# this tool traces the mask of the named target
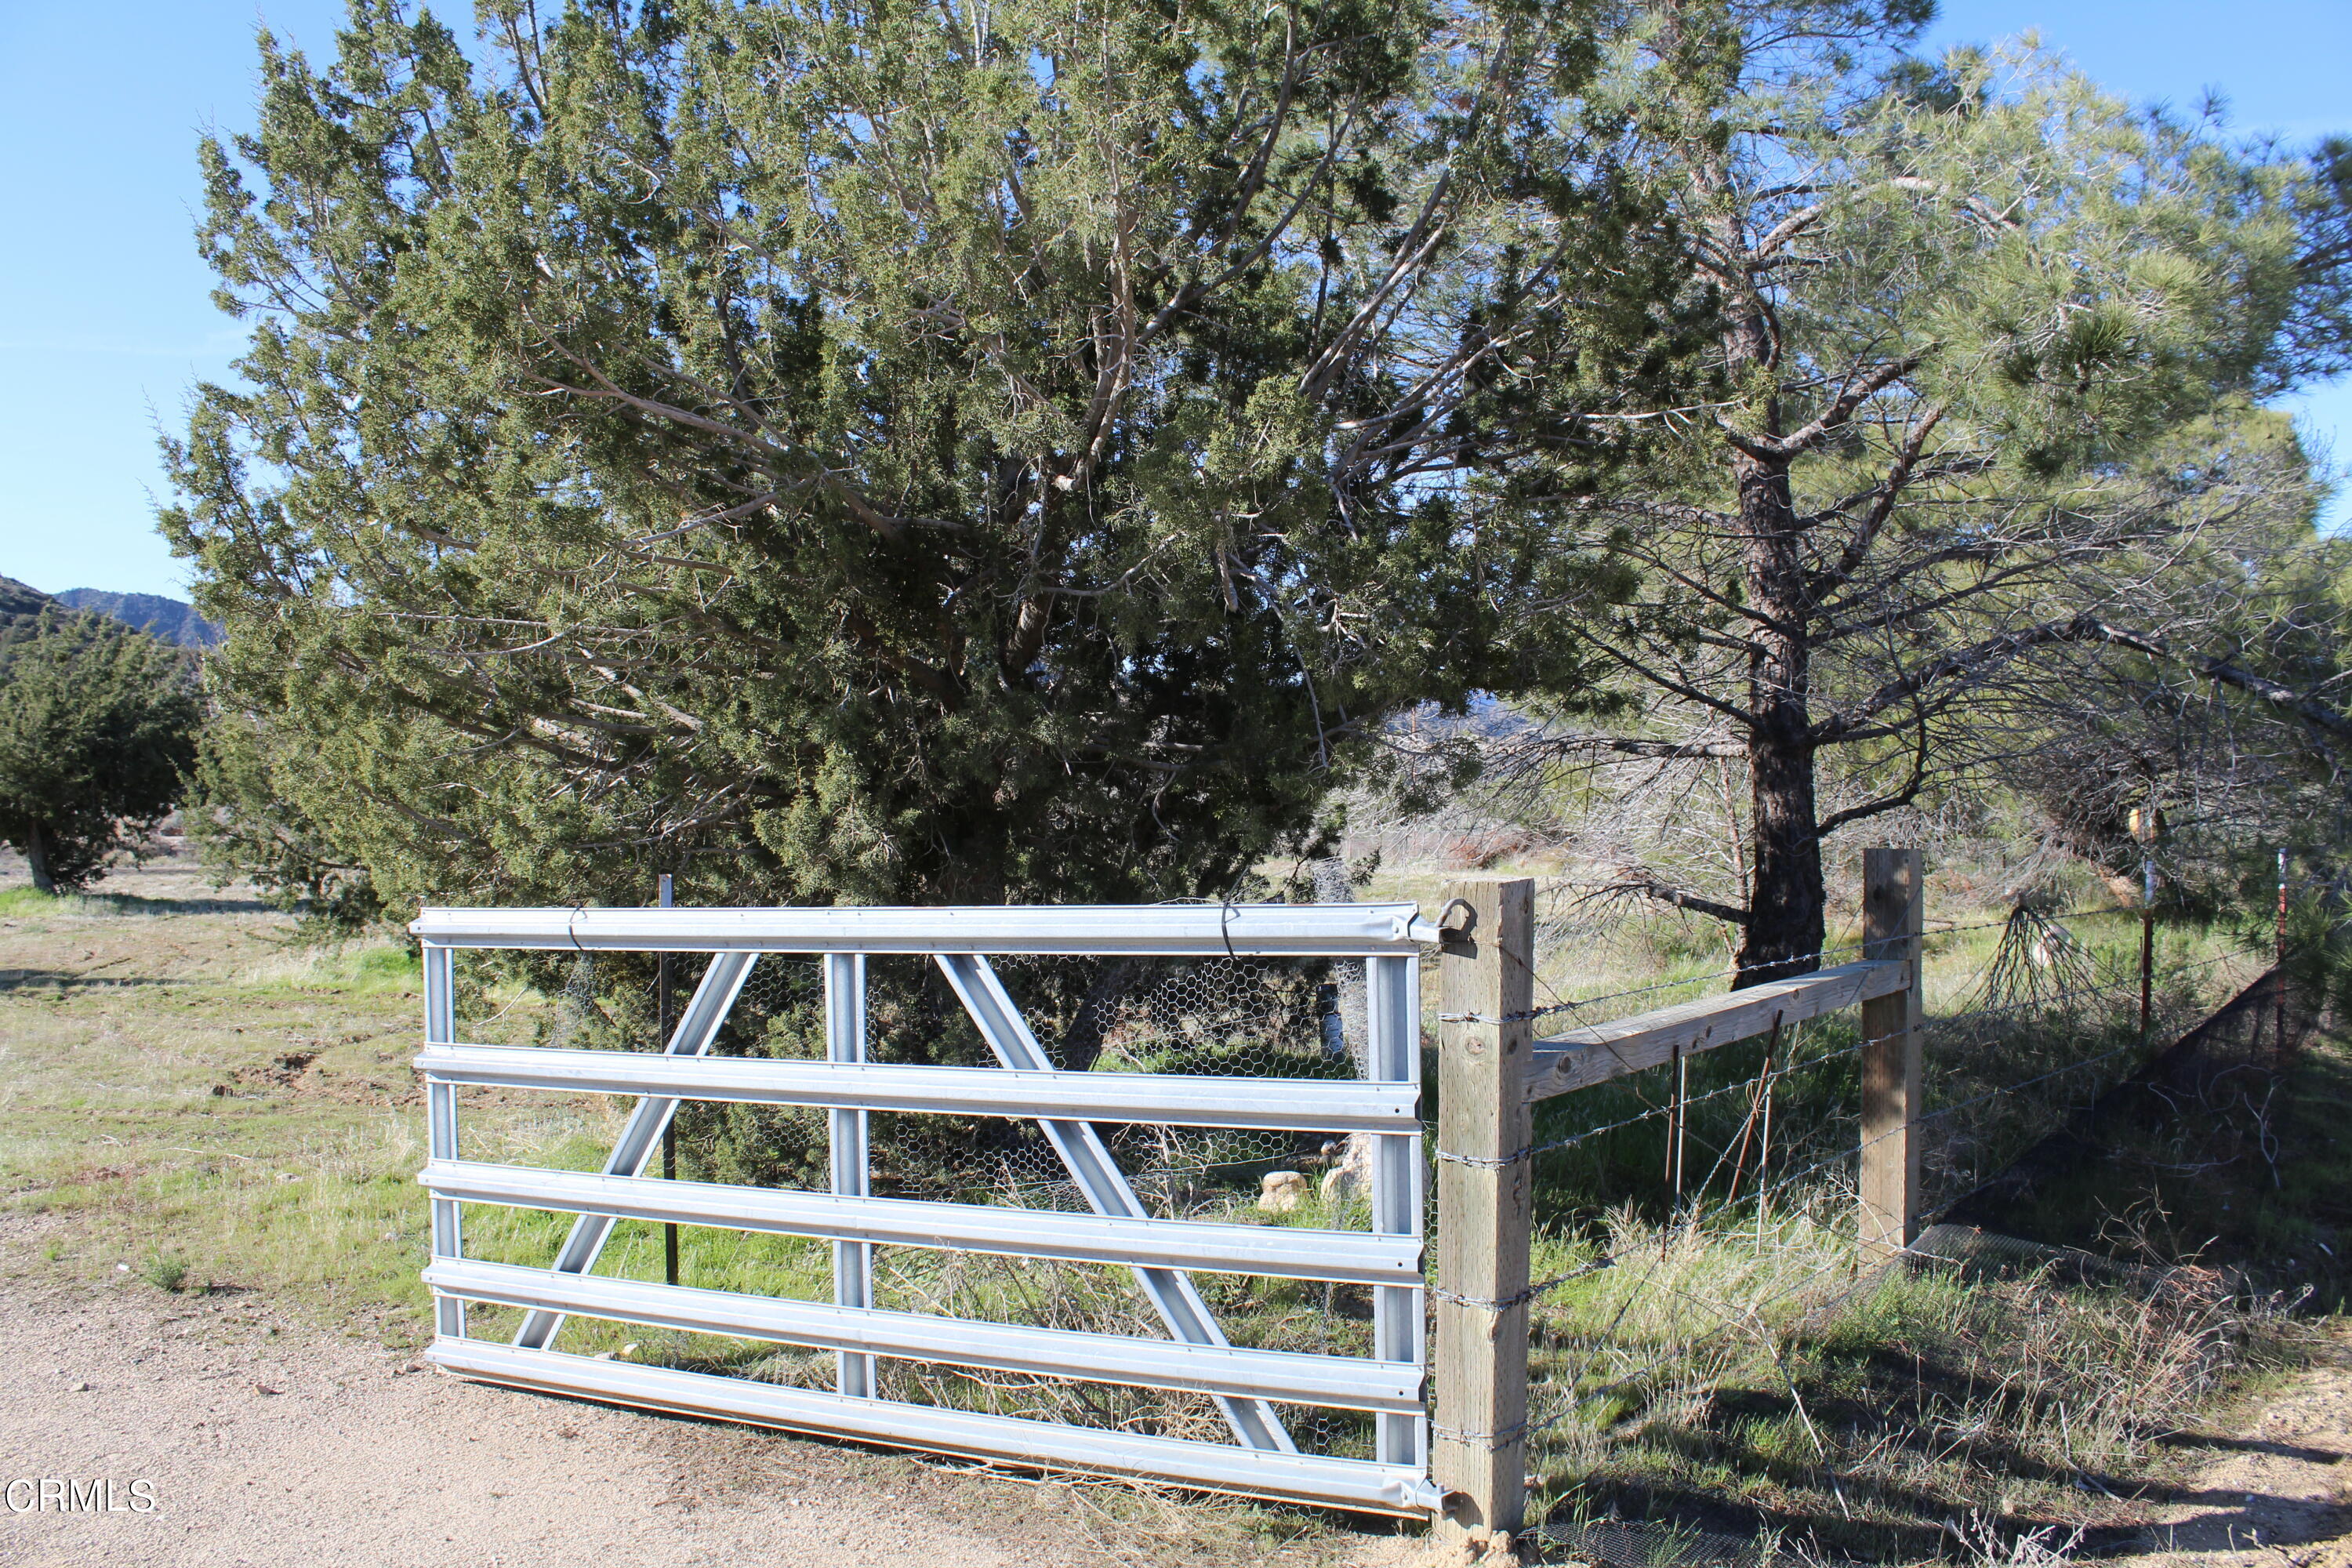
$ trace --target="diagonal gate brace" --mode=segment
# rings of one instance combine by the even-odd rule
[[[735,1003],[760,953],[755,951],[727,951],[712,954],[710,963],[667,1043],[666,1055],[697,1058],[706,1053]],[[604,1174],[633,1176],[642,1173],[678,1102],[676,1099],[640,1098],[604,1166]],[[557,1273],[585,1274],[592,1269],[614,1222],[610,1215],[583,1215],[576,1219],[551,1268]],[[546,1349],[564,1321],[562,1313],[537,1310],[527,1314],[513,1343],[528,1349]]]
[[[934,957],[1004,1068],[1049,1072],[1055,1070],[985,956],[940,953]],[[1090,1122],[1039,1118],[1039,1124],[1095,1211],[1108,1217],[1150,1218]],[[1223,1346],[1227,1342],[1189,1275],[1181,1270],[1135,1266],[1134,1272],[1140,1286],[1175,1340],[1192,1344]],[[1219,1395],[1216,1400],[1240,1444],[1251,1449],[1285,1453],[1297,1450],[1270,1404],[1261,1400]]]

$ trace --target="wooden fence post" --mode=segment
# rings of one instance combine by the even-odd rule
[[[1526,1094],[1533,1036],[1533,884],[1530,879],[1486,878],[1448,882],[1441,952],[1441,1023],[1438,1072],[1437,1247],[1433,1473],[1446,1505],[1435,1530],[1441,1542],[1459,1542],[1475,1529],[1517,1535],[1524,1514],[1531,1174],[1531,1115]]]
[[[1923,1099],[1922,1040],[1924,1012],[1921,952],[1924,910],[1922,855],[1916,848],[1870,848],[1864,851],[1864,958],[1908,961],[1913,967],[1905,988],[1864,1002],[1862,1006],[1860,1193],[1860,1236],[1865,1254],[1887,1254],[1913,1240],[1919,1209],[1921,1143],[1916,1128]]]

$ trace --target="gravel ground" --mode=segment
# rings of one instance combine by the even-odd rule
[[[2339,1322],[2332,1341],[2315,1352],[2311,1365],[2270,1401],[2242,1431],[2218,1431],[2180,1440],[2210,1450],[2214,1457],[2165,1507],[2156,1527],[2167,1548],[2143,1561],[2170,1568],[2352,1568],[2352,1330]]]
[[[948,1568],[1087,1561],[1078,1543],[992,1507],[977,1521],[956,1519],[952,1493],[970,1483],[898,1460],[460,1383],[363,1342],[330,1339],[225,1300],[173,1299],[138,1282],[114,1289],[30,1284],[19,1278],[0,1288],[0,1342],[9,1348],[0,1390],[0,1479],[13,1485],[0,1520],[0,1561],[12,1564],[89,1564],[527,1565],[905,1563]],[[41,1478],[112,1481],[111,1511],[67,1511],[68,1498],[40,1496]]]
[[[256,1568],[540,1568],[919,1564],[926,1568],[1048,1568],[1186,1562],[1210,1568],[1249,1563],[1391,1568],[1420,1552],[1413,1538],[1339,1532],[1295,1544],[1256,1543],[1198,1510],[1111,1483],[1031,1483],[859,1448],[466,1384],[369,1342],[335,1335],[247,1295],[167,1295],[129,1274],[98,1284],[58,1279],[36,1261],[35,1245],[60,1224],[54,1216],[0,1215],[0,1565],[252,1565]],[[83,1489],[43,1495],[44,1479]]]

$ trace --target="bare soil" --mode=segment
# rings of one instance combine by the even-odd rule
[[[2352,1568],[2352,1331],[2339,1321],[2330,1340],[2315,1350],[2310,1366],[2237,1426],[2177,1439],[2184,1447],[2210,1450],[2212,1457],[2165,1506],[2153,1527],[2163,1547],[2139,1562],[2158,1568]]]
[[[1413,1548],[1410,1540],[1344,1532],[1296,1542],[1240,1539],[1212,1512],[1106,1482],[1028,1482],[858,1448],[468,1384],[434,1372],[412,1355],[332,1333],[251,1294],[168,1295],[131,1273],[97,1284],[45,1278],[32,1248],[60,1223],[51,1216],[0,1217],[0,1485],[14,1486],[0,1519],[0,1563],[32,1566],[236,1564],[368,1568],[480,1563],[485,1568],[579,1568],[584,1564],[923,1564],[925,1568],[1001,1568],[1160,1562],[1384,1564]],[[39,1490],[42,1479],[114,1483],[85,1510]]]
[[[890,1462],[848,1454],[796,1465],[793,1445],[734,1432],[685,1442],[670,1422],[461,1384],[372,1345],[329,1337],[246,1299],[172,1297],[128,1276],[115,1288],[12,1279],[0,1293],[0,1343],[6,1344],[10,1375],[0,1384],[0,1478],[18,1484],[0,1521],[0,1562],[28,1564],[533,1564],[924,1561],[948,1568],[992,1568],[1028,1554],[1018,1542],[963,1522],[898,1489],[952,1490],[954,1479],[910,1473],[892,1482],[854,1472]],[[37,1491],[40,1478],[113,1480],[112,1512],[73,1512]]]

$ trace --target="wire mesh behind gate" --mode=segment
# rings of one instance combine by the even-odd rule
[[[570,911],[429,911],[415,928],[425,940],[436,1237],[436,1358],[455,1371],[502,1382],[992,1458],[1098,1468],[1355,1508],[1421,1512],[1432,1505],[1423,1410],[1418,930],[1410,906],[1034,911],[1021,933],[972,936],[1006,911],[589,911],[611,923],[584,934]],[[663,1058],[654,932],[696,922],[704,935],[665,939],[678,1018]],[[933,929],[862,952],[858,918],[927,916]],[[656,1139],[675,1099],[679,1181],[655,1182]],[[712,920],[726,912],[766,925],[714,952]],[[664,1224],[678,1222],[679,1284],[665,1284]],[[1118,916],[1141,918],[1154,933],[1105,936]]]

